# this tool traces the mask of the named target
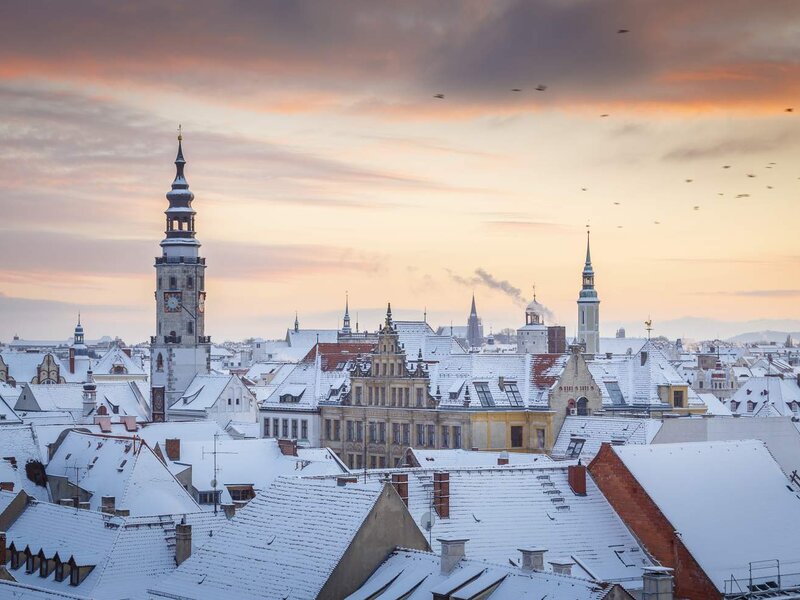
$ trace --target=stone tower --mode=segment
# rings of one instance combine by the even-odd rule
[[[591,261],[590,250],[590,234],[587,230],[587,237],[586,260],[582,275],[582,288],[577,301],[578,307],[578,315],[577,340],[585,344],[587,354],[599,354],[599,299],[594,284],[594,273]]]
[[[151,376],[153,421],[164,421],[167,417],[168,407],[180,397],[196,374],[207,374],[210,369],[210,337],[205,335],[204,321],[205,301],[205,259],[199,256],[200,243],[195,236],[195,212],[191,205],[194,197],[184,176],[185,161],[182,151],[182,136],[178,135],[178,153],[175,161],[176,173],[171,189],[166,196],[170,204],[166,211],[166,225],[165,238],[161,241],[162,255],[155,258],[156,280],[156,335],[151,337]]]

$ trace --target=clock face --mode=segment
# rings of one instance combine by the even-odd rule
[[[176,312],[180,310],[181,304],[181,292],[165,292],[164,297],[165,310],[168,312]]]

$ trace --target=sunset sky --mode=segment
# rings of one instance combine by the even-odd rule
[[[465,324],[473,290],[486,331],[524,325],[523,309],[535,283],[538,298],[573,336],[587,223],[591,228],[603,336],[625,324],[629,335],[642,335],[649,315],[656,334],[697,337],[728,336],[757,326],[800,330],[800,247],[800,2],[740,0],[296,2],[6,2],[0,7],[0,338],[66,339],[80,309],[88,338],[117,334],[133,344],[155,333],[153,258],[160,253],[179,122],[183,125],[187,177],[196,199],[198,237],[208,261],[207,332],[216,340],[282,336],[298,311],[302,327],[337,327],[347,291],[362,328],[374,329],[389,300],[398,318],[421,319],[426,306],[431,325]]]

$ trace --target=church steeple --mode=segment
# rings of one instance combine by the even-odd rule
[[[299,320],[298,313],[296,310],[296,314],[294,324],[294,331],[297,332],[299,331]]]
[[[590,233],[587,229],[586,259],[582,274],[582,287],[579,293],[578,303],[578,322],[577,335],[578,341],[585,344],[587,353],[594,354],[599,353],[599,305],[600,301],[595,287],[594,274],[591,258],[590,247]]]
[[[184,256],[188,255],[195,256],[200,243],[195,238],[195,217],[196,213],[192,207],[194,196],[190,189],[184,173],[186,163],[182,149],[182,134],[179,126],[178,147],[175,161],[176,173],[170,190],[166,195],[169,202],[169,208],[165,211],[166,217],[166,225],[165,238],[161,243],[165,255]]]
[[[590,231],[587,229],[587,236],[586,257],[583,272],[583,284],[582,286],[583,290],[594,290],[594,273],[591,260],[590,245]]]
[[[343,325],[341,331],[342,334],[347,335],[351,335],[351,325],[349,313],[349,294],[350,293],[346,292],[346,303],[344,315],[343,320]]]

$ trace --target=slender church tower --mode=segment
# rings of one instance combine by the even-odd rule
[[[350,316],[349,313],[349,293],[346,293],[346,305],[344,314],[342,327],[340,333],[344,336],[348,336],[352,333]]]
[[[482,323],[477,314],[474,294],[473,293],[470,313],[467,324],[467,341],[471,347],[478,347],[482,345],[483,341],[483,328]]]
[[[169,206],[166,212],[166,225],[165,238],[161,241],[162,255],[155,258],[156,280],[156,315],[157,335],[151,337],[151,395],[153,421],[166,421],[169,406],[180,398],[196,374],[207,374],[210,369],[210,337],[205,335],[204,321],[205,301],[205,259],[199,256],[200,243],[195,236],[195,212],[191,205],[194,197],[184,176],[185,161],[182,151],[182,136],[179,132],[176,164],[176,176],[167,195]]]
[[[599,354],[599,299],[594,284],[594,273],[591,261],[590,248],[590,234],[587,230],[587,238],[586,259],[582,277],[582,288],[577,301],[578,307],[578,317],[577,340],[585,344],[587,354]]]

